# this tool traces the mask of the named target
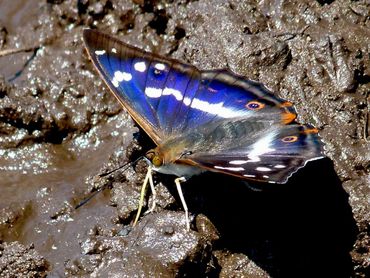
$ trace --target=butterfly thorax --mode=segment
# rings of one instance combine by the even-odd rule
[[[188,137],[181,137],[179,138],[173,138],[169,140],[163,144],[151,150],[146,153],[146,157],[149,161],[155,171],[165,174],[169,174],[188,178],[194,175],[196,175],[205,171],[198,167],[196,167],[186,159],[192,152],[188,149],[191,145]]]

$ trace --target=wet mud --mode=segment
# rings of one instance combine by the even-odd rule
[[[364,277],[369,270],[369,256],[370,119],[369,115],[370,89],[370,5],[365,1],[283,1],[211,1],[47,0],[13,0],[0,3],[0,277],[88,277],[92,276],[149,277]],[[141,162],[122,172],[99,178],[100,174],[133,160],[154,145],[126,114],[97,75],[82,45],[83,28],[95,28],[116,36],[130,44],[192,64],[202,69],[227,68],[248,78],[262,82],[279,96],[294,102],[300,122],[309,123],[319,128],[327,158],[309,163],[284,185],[249,184],[225,175],[206,173],[191,179],[182,187],[191,213],[191,231],[187,232],[180,200],[173,185],[173,177],[157,174],[158,205],[153,213],[143,215],[136,227],[132,226],[147,165]],[[75,209],[76,205],[100,188],[105,188],[81,208]],[[150,207],[153,198],[147,193],[145,209]],[[9,55],[3,53],[16,49],[23,50]]]

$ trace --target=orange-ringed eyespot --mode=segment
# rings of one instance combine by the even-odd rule
[[[246,104],[246,108],[248,108],[248,109],[256,111],[261,109],[265,107],[265,104],[262,103],[257,101],[251,101]]]
[[[292,143],[297,141],[298,139],[298,137],[296,136],[287,136],[281,139],[284,143]]]

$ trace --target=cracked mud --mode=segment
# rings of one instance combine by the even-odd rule
[[[369,108],[370,96],[369,16],[370,6],[366,1],[289,1],[285,0],[247,1],[200,1],[58,0],[15,0],[0,2],[0,244],[0,277],[89,276],[156,277],[193,276],[228,277],[364,277],[369,270],[369,246],[370,126]],[[201,69],[228,68],[238,74],[263,83],[279,96],[294,102],[300,122],[310,123],[320,129],[328,158],[310,163],[291,178],[286,185],[267,185],[262,188],[223,175],[207,173],[193,178],[182,187],[192,216],[192,232],[186,232],[182,208],[171,177],[157,174],[158,204],[155,213],[143,215],[138,225],[132,229],[131,224],[135,216],[140,188],[146,172],[146,163],[139,163],[123,173],[118,171],[109,177],[99,178],[99,174],[131,161],[153,146],[145,134],[137,128],[97,75],[82,46],[82,29],[89,27],[108,32],[130,44],[195,65]],[[96,190],[103,187],[103,191],[78,210],[74,207]],[[153,198],[147,193],[145,208],[149,208]],[[19,49],[13,53],[5,56],[6,51]]]

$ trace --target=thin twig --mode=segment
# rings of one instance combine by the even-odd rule
[[[33,51],[39,48],[40,47],[25,47],[27,48],[11,49],[0,50],[0,57],[2,57],[18,53],[23,52],[28,52]]]
[[[366,113],[364,128],[364,138],[366,142],[369,142],[369,140],[367,139],[369,135],[368,133],[369,123],[369,112]]]

